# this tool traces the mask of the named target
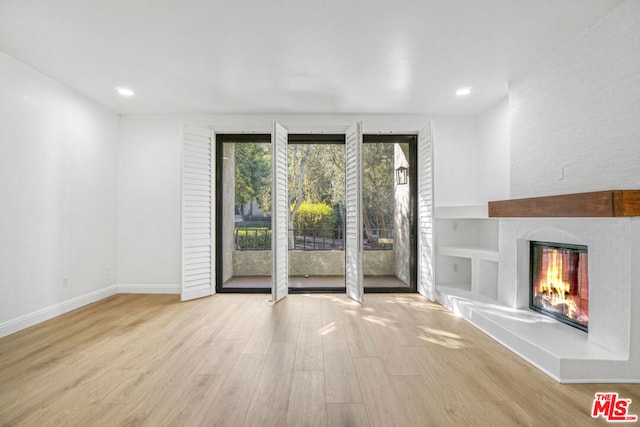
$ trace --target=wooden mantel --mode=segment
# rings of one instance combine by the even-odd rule
[[[640,190],[610,190],[603,191],[530,198],[505,200],[489,202],[488,206],[489,216],[498,218],[503,217],[629,217],[640,216]]]

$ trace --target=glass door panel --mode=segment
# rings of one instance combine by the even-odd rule
[[[293,290],[343,290],[345,286],[344,276],[345,266],[344,243],[344,196],[345,192],[344,175],[344,135],[290,135],[288,151],[288,187],[290,213],[289,222],[289,287]]]
[[[415,212],[414,182],[411,178],[414,169],[415,147],[415,137],[397,137],[365,135],[363,147],[363,212],[364,284],[366,290],[415,290],[415,239],[413,235]]]
[[[271,235],[271,152],[270,135],[217,135],[219,159],[217,171],[218,187],[218,272],[218,290],[238,291],[243,290],[269,291],[271,287],[272,264]]]

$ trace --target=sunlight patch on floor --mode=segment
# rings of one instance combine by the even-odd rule
[[[319,335],[322,336],[328,335],[336,330],[336,327],[335,322],[332,322],[322,327],[319,331]]]
[[[442,330],[425,327],[419,327],[424,333],[416,335],[418,338],[424,341],[444,347],[452,349],[461,349],[465,347],[462,337],[456,334]]]

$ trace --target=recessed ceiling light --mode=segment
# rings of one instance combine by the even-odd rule
[[[122,96],[126,97],[130,97],[134,95],[133,89],[132,91],[131,89],[124,87],[115,87],[116,91]]]
[[[470,94],[472,90],[472,88],[470,87],[462,87],[457,90],[456,93],[457,96],[465,96]]]

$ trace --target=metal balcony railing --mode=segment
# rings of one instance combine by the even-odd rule
[[[289,232],[290,244],[293,240],[294,245],[289,250],[303,250],[307,251],[328,250],[344,250],[344,230],[340,228],[341,229],[290,229]]]
[[[344,250],[344,229],[288,229],[289,234],[290,250],[318,251],[327,250]],[[238,228],[234,230],[234,235],[235,249],[239,251],[252,250],[258,251],[263,250],[271,250],[272,230],[265,227],[258,228]],[[366,232],[363,233],[364,237],[363,245],[365,250],[389,250],[393,248],[393,229],[372,229],[369,239]]]

